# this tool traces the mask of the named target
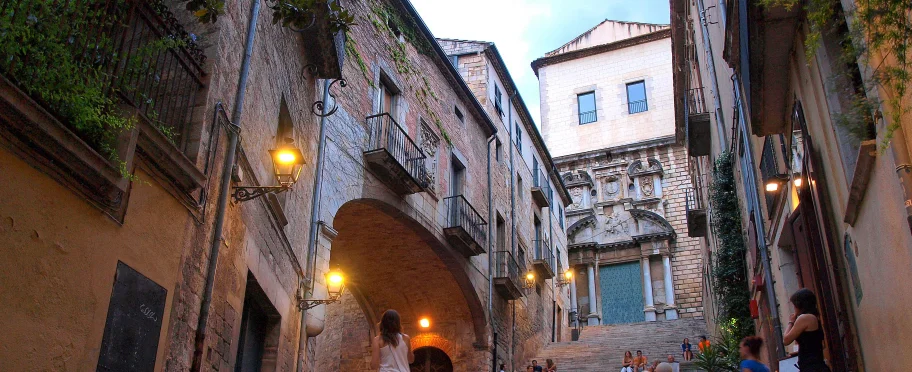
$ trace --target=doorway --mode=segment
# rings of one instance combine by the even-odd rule
[[[452,372],[453,370],[452,362],[445,352],[434,347],[420,347],[414,351],[415,357],[414,363],[410,364],[410,372]]]
[[[643,278],[641,271],[641,264],[637,261],[624,263],[600,266],[599,271],[600,286],[602,303],[602,324],[616,324],[640,322],[644,321]]]
[[[252,273],[248,272],[248,276],[241,322],[241,328],[235,366],[235,372],[249,372],[272,371],[276,370],[276,361],[280,327],[280,316],[268,299]]]

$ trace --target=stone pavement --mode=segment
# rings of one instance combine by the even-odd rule
[[[685,337],[689,338],[695,351],[699,336],[706,333],[705,319],[679,319],[678,320],[612,325],[589,326],[584,328],[578,341],[546,344],[544,348],[538,352],[536,359],[542,362],[549,358],[554,359],[560,370],[574,372],[607,372],[620,370],[624,352],[628,350],[635,354],[636,350],[642,350],[651,362],[657,358],[663,361],[670,354],[675,356],[676,360],[681,361],[680,345]],[[699,371],[690,363],[681,363],[681,371]]]

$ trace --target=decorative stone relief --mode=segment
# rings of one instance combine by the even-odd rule
[[[603,189],[604,195],[606,200],[610,200],[617,199],[619,195],[620,191],[620,180],[616,177],[608,177],[604,179]]]
[[[570,191],[572,202],[566,209],[578,209],[582,208],[583,198],[583,187],[576,187],[569,190]]]
[[[641,190],[643,197],[648,198],[654,196],[654,183],[652,177],[644,177],[640,179]]]
[[[437,180],[436,181],[438,164],[437,157],[437,153],[439,146],[440,139],[430,128],[424,121],[421,121],[421,128],[419,132],[419,145],[426,156],[425,163],[425,167],[427,171],[429,190],[433,192],[436,190]]]

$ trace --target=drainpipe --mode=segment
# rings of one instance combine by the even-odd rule
[[[252,0],[252,6],[245,44],[245,49],[240,71],[235,103],[232,114],[232,121],[235,127],[233,131],[229,131],[229,140],[222,171],[213,230],[206,280],[202,300],[195,339],[194,352],[191,367],[191,371],[197,372],[201,370],[206,334],[220,246],[222,242],[222,236],[232,173],[235,163],[244,101],[255,37],[256,27],[260,6],[260,0]]]
[[[555,279],[551,279],[552,308],[552,332],[551,343],[556,341],[555,335],[556,333],[556,290]],[[553,230],[553,206],[548,206],[549,216],[549,235],[550,239],[549,241],[553,246],[549,248],[552,250],[552,256],[556,258],[552,261],[557,261],[559,258],[559,252],[555,255],[555,251],[553,248],[554,239]],[[545,177],[544,182],[550,183],[550,177]],[[560,278],[561,273],[557,273],[557,277]],[[553,204],[553,198],[549,201]],[[550,171],[547,175],[550,176]],[[551,192],[553,195],[553,190]]]
[[[901,123],[895,130],[894,135],[891,141],[893,159],[896,166],[896,171],[900,185],[903,190],[904,203],[907,222],[912,234],[912,162],[910,158],[906,141],[906,137]]]
[[[719,88],[715,66],[711,40],[709,35],[708,24],[705,13],[703,0],[696,0],[699,14],[701,29],[701,34],[705,47],[710,78],[713,90],[716,124],[718,136],[722,149],[727,149],[728,145],[727,140],[724,135],[725,120],[722,114],[722,105],[719,92]]]
[[[773,285],[765,228],[763,223],[764,219],[761,211],[757,186],[753,150],[748,137],[748,141],[744,147],[744,155],[741,159],[742,183],[743,181],[746,197],[746,203],[754,219],[754,223],[758,248],[761,258],[762,269],[764,278],[764,290],[767,295],[767,300],[770,305],[770,312],[771,320],[774,331],[773,336],[777,350],[777,356],[785,356],[781,325],[779,318],[778,303]],[[738,108],[738,123],[741,133],[745,133],[749,138],[750,134],[747,127],[742,101],[740,78],[734,74],[735,92],[735,101]]]
[[[315,280],[315,272],[316,242],[319,228],[318,224],[320,209],[320,203],[322,187],[322,172],[325,155],[325,125],[327,116],[327,110],[332,105],[328,101],[329,97],[330,79],[324,79],[323,90],[323,110],[320,122],[318,148],[318,158],[316,163],[311,207],[310,230],[308,245],[306,268],[307,284],[309,288],[306,293],[306,297],[312,297]],[[301,310],[299,342],[296,359],[297,367],[296,372],[303,372],[304,360],[308,336],[306,320],[307,310]]]
[[[494,341],[493,346],[493,356],[492,361],[493,367],[493,371],[497,372],[496,331],[495,322],[495,318],[493,314],[493,278],[495,271],[494,257],[493,230],[494,218],[493,211],[492,176],[491,169],[492,165],[491,156],[491,144],[496,138],[496,132],[487,139],[487,176],[488,198],[488,233],[487,237],[488,243],[488,299],[488,309],[489,321],[491,328]]]

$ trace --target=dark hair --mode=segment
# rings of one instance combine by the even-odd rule
[[[398,346],[399,339],[398,336],[401,332],[401,326],[400,317],[397,311],[390,308],[383,313],[379,327],[381,339],[387,344],[394,346]]]
[[[757,336],[748,336],[741,340],[741,344],[748,347],[749,351],[752,356],[758,356],[761,350],[761,348],[764,342],[762,338]]]
[[[819,315],[816,296],[812,291],[806,288],[802,288],[797,291],[790,297],[790,301],[796,308],[800,314],[808,314]]]
[[[630,352],[629,350],[625,352],[624,356],[627,357],[629,354],[632,357],[633,356],[631,352],[631,350]]]
[[[503,363],[500,364],[500,369],[505,369],[505,364]]]
[[[635,351],[639,354],[642,354],[642,351],[640,350]]]
[[[705,340],[708,338],[704,335],[702,335],[699,337],[703,340]]]
[[[533,365],[534,364],[537,364],[537,360],[532,360]]]
[[[554,364],[554,363],[552,359],[546,359],[546,363],[549,368],[555,365]]]
[[[689,340],[688,338],[684,338],[684,341],[683,339],[682,343],[687,344],[689,344]]]

